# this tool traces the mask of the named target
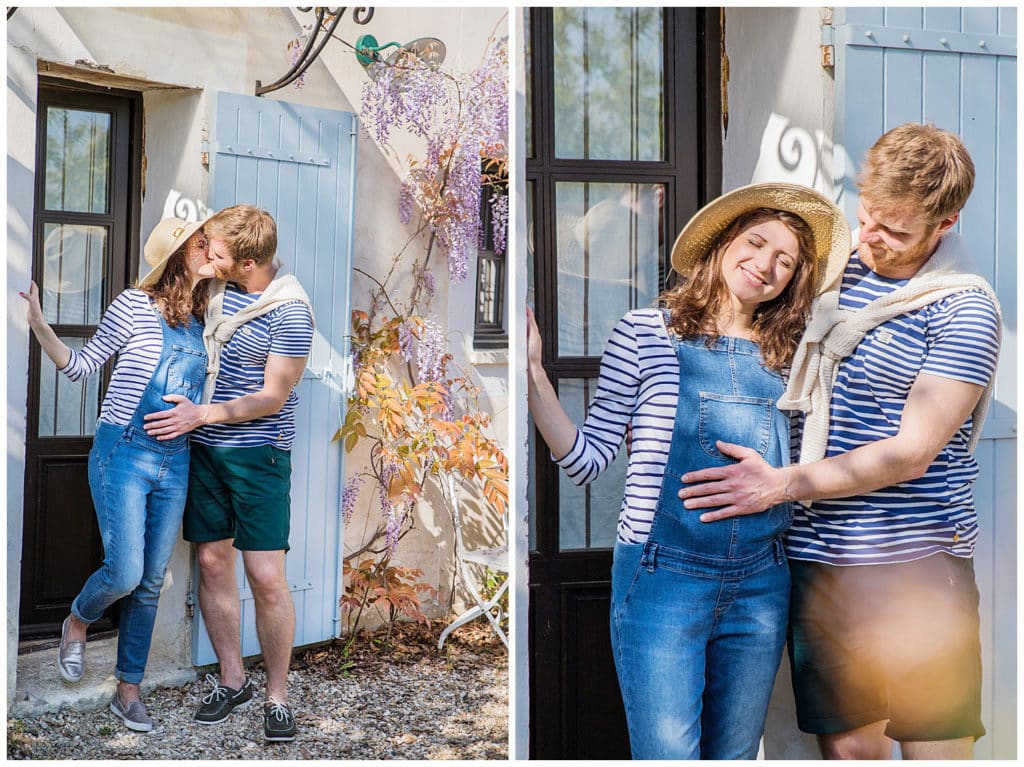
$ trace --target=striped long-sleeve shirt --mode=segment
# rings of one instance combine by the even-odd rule
[[[105,312],[95,334],[81,350],[71,349],[70,359],[61,371],[74,382],[99,370],[114,354],[118,355],[109,387],[101,405],[100,418],[108,423],[129,424],[162,354],[163,338],[159,316],[148,295],[138,289],[128,289],[119,294]]]
[[[990,299],[978,290],[966,290],[890,320],[871,330],[839,367],[831,396],[829,441],[826,458],[897,434],[908,392],[920,372],[986,387],[994,373],[998,354],[998,315]],[[971,555],[979,532],[971,487],[978,475],[978,466],[967,446],[974,425],[969,417],[939,454],[922,477],[851,498],[816,501],[808,507],[797,504],[794,522],[786,537],[787,554],[792,558],[843,565],[907,562],[939,552],[965,557]],[[907,283],[875,274],[854,256],[845,273],[839,301],[843,308],[856,309]]]
[[[583,426],[579,428],[571,451],[556,461],[576,485],[593,482],[613,461],[623,442],[627,427],[631,422],[632,432],[624,495],[618,521],[618,539],[627,543],[640,543],[647,539],[653,519],[667,460],[678,398],[679,368],[675,350],[666,330],[662,310],[650,308],[630,311],[614,328],[603,354],[596,391]]]

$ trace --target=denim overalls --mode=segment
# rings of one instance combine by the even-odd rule
[[[99,420],[87,466],[90,486],[104,548],[104,564],[90,576],[70,608],[73,614],[85,623],[94,623],[115,600],[128,595],[121,608],[115,678],[138,685],[143,678],[155,621],[158,600],[168,560],[178,538],[187,491],[189,464],[188,434],[163,442],[147,435],[143,427],[145,414],[171,408],[174,404],[163,401],[164,394],[181,394],[197,404],[201,395],[207,359],[202,340],[202,325],[192,317],[187,325],[171,328],[157,310],[163,337],[161,357],[132,418],[126,426]]]
[[[755,448],[772,466],[787,463],[789,418],[774,406],[784,387],[780,375],[762,366],[758,344],[742,338],[721,337],[708,348],[703,337],[679,340],[671,334],[681,369],[678,402],[664,478],[649,538],[644,544],[616,544],[613,567],[611,625],[614,654],[628,721],[633,759],[755,759],[785,639],[790,577],[780,538],[792,519],[791,503],[781,504],[761,513],[708,523],[698,521],[703,510],[686,510],[677,494],[682,487],[680,476],[690,470],[734,463],[716,450],[716,439]]]

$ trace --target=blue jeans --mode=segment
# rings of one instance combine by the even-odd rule
[[[187,437],[160,443],[134,425],[122,426],[99,421],[89,458],[88,471],[91,491],[104,548],[104,559],[101,567],[91,575],[72,604],[71,611],[82,622],[91,623],[99,619],[107,608],[120,598],[127,596],[121,609],[115,677],[125,682],[137,684],[142,681],[149,652],[160,592],[167,564],[177,540],[186,497],[189,456]]]
[[[633,759],[755,759],[785,638],[790,573],[780,544],[748,558],[734,560],[728,570],[681,551],[651,544],[625,544],[620,541],[615,546],[612,576],[611,635],[620,686],[627,714]]]

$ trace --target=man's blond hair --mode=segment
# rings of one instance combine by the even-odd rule
[[[236,264],[250,258],[259,266],[267,265],[275,256],[277,245],[276,223],[268,212],[247,204],[242,204],[223,209],[210,218],[204,225],[203,230],[208,238],[216,238],[226,243]]]
[[[857,182],[860,195],[867,198],[875,205],[897,208],[911,207],[923,213],[932,225],[962,210],[973,188],[975,175],[974,165],[964,144],[956,134],[929,124],[907,123],[887,131],[867,152]]]

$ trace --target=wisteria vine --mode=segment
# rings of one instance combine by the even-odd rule
[[[399,212],[402,223],[409,223],[418,205],[425,223],[446,253],[451,283],[459,283],[467,276],[469,260],[476,255],[481,230],[480,203],[482,188],[501,184],[497,175],[488,178],[482,169],[482,160],[498,160],[500,175],[507,155],[508,103],[508,58],[506,41],[491,39],[481,65],[469,73],[454,75],[420,61],[409,51],[390,64],[376,62],[362,92],[362,115],[365,127],[382,146],[395,130],[403,130],[425,141],[427,147],[422,159],[413,163],[402,183]],[[507,195],[495,193],[490,199],[496,251],[503,252],[508,218]]]
[[[481,241],[481,199],[490,205],[495,250],[504,252],[508,222],[507,186],[508,62],[506,41],[491,37],[480,66],[468,73],[453,74],[403,54],[390,63],[378,62],[362,93],[361,118],[367,133],[383,146],[400,130],[424,140],[423,156],[411,161],[399,192],[398,219],[405,225],[415,224],[410,243],[427,234],[425,253],[406,266],[408,245],[397,253],[388,275],[381,279],[357,269],[373,283],[368,310],[353,312],[352,344],[357,386],[349,401],[347,420],[336,436],[351,450],[363,439],[371,443],[369,468],[345,481],[341,513],[347,521],[355,511],[365,479],[371,479],[377,491],[369,501],[381,509],[376,529],[360,549],[345,556],[350,560],[369,551],[388,561],[414,522],[413,509],[428,478],[450,472],[481,481],[484,498],[502,511],[507,501],[507,462],[501,449],[485,434],[491,419],[476,406],[478,389],[454,363],[441,322],[429,311],[436,289],[429,263],[435,249],[445,255],[452,284],[464,280]],[[398,301],[389,280],[411,269],[413,280],[408,298]]]

